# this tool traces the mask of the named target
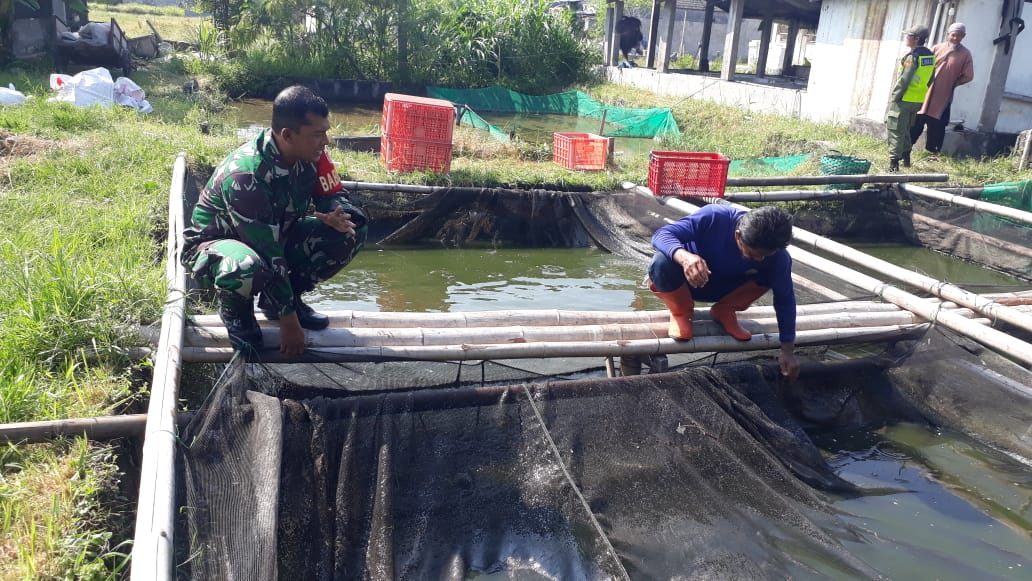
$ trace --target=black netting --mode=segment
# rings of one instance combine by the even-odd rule
[[[1026,280],[1032,280],[1032,226],[969,208],[918,198],[912,196],[908,203],[901,204],[899,219],[905,234],[914,243],[957,257],[971,261]]]
[[[465,578],[477,572],[564,579],[666,578],[682,575],[722,578],[822,577],[826,574],[867,577],[872,572],[842,549],[836,538],[850,534],[810,486],[850,494],[856,491],[832,472],[786,410],[760,368],[744,365],[725,372],[705,368],[618,380],[603,379],[343,397],[278,398],[280,390],[305,396],[303,387],[270,380],[251,366],[237,365],[184,436],[184,464],[190,561],[181,570],[194,579],[268,579],[287,573],[313,579],[388,578]]]

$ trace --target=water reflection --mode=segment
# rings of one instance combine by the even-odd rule
[[[637,285],[644,275],[645,263],[635,263],[595,249],[379,249],[373,246],[359,254],[354,263],[333,279],[320,286],[312,301],[323,309],[422,312],[476,311],[516,309],[557,309],[623,311],[661,308],[659,300]]]

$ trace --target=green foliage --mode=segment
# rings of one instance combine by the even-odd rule
[[[233,25],[215,34],[202,25],[198,32],[199,52],[208,60],[224,64],[224,53],[218,49],[226,46],[245,71],[222,70],[214,76],[230,96],[258,92],[263,79],[310,77],[388,80],[428,84],[473,87],[501,84],[521,91],[539,94],[591,79],[591,68],[600,58],[571,28],[568,14],[552,15],[543,1],[521,2],[514,0],[429,0],[408,3],[408,12],[400,14],[395,3],[371,3],[354,0],[330,0],[298,5],[289,0],[271,0],[260,3],[239,3],[229,20]],[[401,71],[398,61],[398,27],[407,27],[407,71]]]

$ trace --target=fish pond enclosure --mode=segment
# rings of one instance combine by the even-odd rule
[[[751,192],[729,192],[725,200],[660,199],[632,184],[617,192],[573,192],[346,183],[374,221],[369,243],[354,264],[318,290],[312,304],[331,315],[330,329],[308,333],[306,354],[287,361],[273,347],[246,361],[234,356],[223,328],[196,300],[176,257],[186,208],[207,176],[191,174],[183,156],[175,164],[170,204],[169,301],[162,324],[151,332],[155,373],[146,431],[133,578],[257,579],[446,578],[450,579],[859,578],[1020,579],[1032,568],[1032,373],[1032,262],[1028,216],[998,206],[962,207],[964,196],[944,192],[950,201],[922,202],[920,176],[862,176],[867,187],[833,193],[840,199],[796,205],[792,252],[799,309],[798,351],[805,361],[800,381],[787,384],[772,364],[777,332],[771,307],[759,303],[740,315],[755,337],[744,344],[724,336],[699,307],[696,339],[680,343],[666,337],[666,312],[642,284],[652,231],[706,203],[728,203]],[[841,241],[910,241],[993,267],[992,272],[953,261],[945,281],[932,260],[913,270],[858,252]],[[211,395],[179,415],[180,390]],[[276,324],[262,321],[268,345],[276,345]],[[823,176],[841,184],[859,176]]]

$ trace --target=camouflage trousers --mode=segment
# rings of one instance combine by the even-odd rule
[[[914,124],[917,114],[921,107],[922,103],[900,102],[892,102],[889,107],[886,118],[886,125],[888,136],[888,146],[890,158],[900,159],[912,150],[912,143],[910,135],[911,128]]]
[[[314,217],[306,217],[291,229],[284,247],[284,255],[289,268],[289,279],[295,295],[313,290],[315,285],[332,277],[348,265],[364,244],[367,236],[367,228],[364,224],[357,228],[354,236],[339,232],[327,226]],[[229,291],[249,300],[263,291],[276,276],[265,260],[244,242],[234,239],[222,239],[207,243],[189,266],[193,277],[202,288],[212,288],[218,291]],[[272,296],[270,301],[277,305],[292,305],[293,296]],[[283,284],[272,286],[283,288]]]

